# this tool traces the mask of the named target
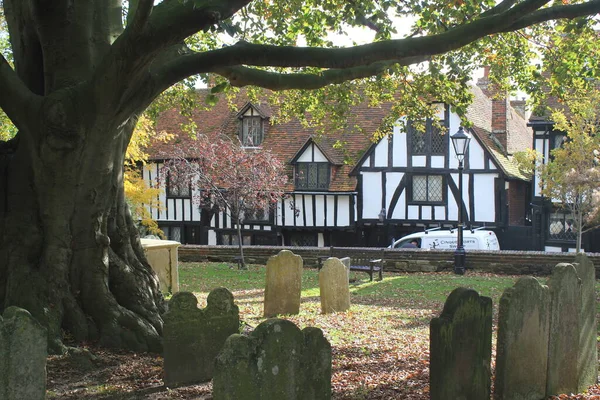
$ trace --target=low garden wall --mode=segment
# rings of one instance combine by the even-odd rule
[[[532,275],[549,275],[552,268],[558,263],[574,261],[574,253],[557,253],[533,251],[468,251],[466,258],[467,268],[471,268],[479,271],[499,274]],[[384,249],[385,271],[406,272],[428,272],[453,270],[454,250],[390,249]],[[328,256],[331,249],[327,247],[243,246],[246,263],[266,264],[268,258],[283,249],[289,250],[303,257],[305,267],[316,267],[318,257]],[[186,245],[179,248],[179,261],[216,261],[233,262],[234,258],[239,255],[239,248],[235,246],[220,246]],[[355,254],[372,254],[373,259],[381,257],[382,248],[364,248],[350,247],[346,249],[348,258]],[[600,279],[600,253],[586,253],[593,260],[596,271],[596,277]]]

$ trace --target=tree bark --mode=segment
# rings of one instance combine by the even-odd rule
[[[100,119],[86,121],[75,116],[80,110],[66,97],[41,109],[42,123],[39,132],[19,133],[15,146],[0,152],[0,193],[5,193],[0,219],[0,310],[13,305],[25,308],[47,328],[50,352],[59,353],[64,350],[63,340],[65,332],[78,341],[98,341],[102,346],[160,352],[164,302],[158,287],[158,280],[146,259],[124,197],[123,186],[123,159],[125,150],[135,123],[134,119],[118,127]],[[111,141],[111,145],[101,145],[100,141]]]

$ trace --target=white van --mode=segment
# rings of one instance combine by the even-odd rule
[[[416,241],[418,248],[431,249],[456,249],[457,243],[458,229],[446,230],[442,230],[438,228],[434,228],[425,231],[411,234],[403,237],[393,242],[390,248],[415,247],[409,244]],[[496,235],[493,231],[478,229],[464,229],[463,234],[463,243],[465,250],[500,250],[499,243]]]

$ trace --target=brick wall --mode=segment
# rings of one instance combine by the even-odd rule
[[[552,269],[557,263],[573,261],[575,255],[568,253],[530,252],[524,251],[468,251],[466,259],[467,267],[480,271],[500,274],[531,275],[549,275]],[[385,270],[400,272],[420,272],[451,271],[453,268],[454,250],[386,249],[384,255],[386,261]],[[303,257],[305,267],[316,267],[317,257],[329,255],[329,248],[309,247],[244,246],[245,259],[247,263],[265,264],[268,258],[283,249],[287,249]],[[208,246],[186,245],[179,248],[179,261],[219,261],[232,262],[234,257],[238,255],[238,246]],[[373,259],[381,256],[381,248],[353,248],[345,248],[349,257],[355,254],[372,254]],[[597,278],[600,277],[600,253],[588,253],[595,265]]]

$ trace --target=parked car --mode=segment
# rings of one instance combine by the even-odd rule
[[[411,234],[394,241],[388,248],[409,248],[414,247],[428,249],[456,249],[458,233],[457,229],[445,230],[438,228],[435,228],[424,231]],[[475,229],[465,229],[463,232],[463,245],[466,250],[500,250],[499,242],[496,235],[492,230]]]

